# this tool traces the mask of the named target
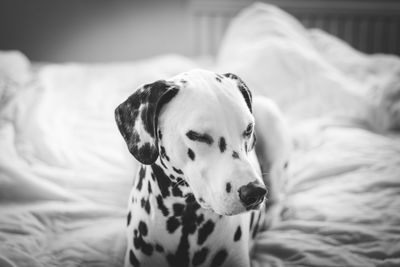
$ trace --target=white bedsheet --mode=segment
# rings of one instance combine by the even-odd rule
[[[289,166],[290,178],[284,189],[284,199],[279,205],[283,211],[271,217],[271,228],[259,234],[252,263],[256,266],[400,266],[400,136],[386,129],[398,127],[398,99],[388,96],[399,95],[399,58],[392,56],[369,56],[356,52],[340,41],[322,32],[305,30],[292,17],[269,5],[256,4],[245,11],[234,20],[222,45],[214,69],[239,73],[255,92],[269,96],[280,104],[291,123],[291,128],[295,137],[295,150]],[[193,60],[177,56],[165,56],[132,63],[93,65],[74,64],[54,65],[32,68],[31,63],[19,52],[0,52],[0,266],[121,266],[125,250],[125,224],[126,204],[136,164],[128,152],[115,126],[113,114],[114,107],[141,84],[172,75],[199,66]]]

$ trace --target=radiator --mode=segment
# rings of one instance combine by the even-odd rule
[[[319,28],[336,36],[344,40],[358,50],[368,53],[384,53],[400,55],[400,1],[395,0],[277,0],[275,1],[261,1],[268,3],[273,4],[292,14],[307,28]],[[219,44],[230,21],[240,10],[254,2],[251,0],[191,0],[189,4],[190,13],[192,18],[192,46],[193,54],[198,55],[215,55],[219,46]]]

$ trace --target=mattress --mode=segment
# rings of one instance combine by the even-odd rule
[[[267,96],[279,104],[290,125],[294,149],[290,159],[288,180],[281,184],[280,200],[267,216],[267,228],[258,235],[252,257],[252,266],[400,266],[400,136],[396,131],[399,127],[400,58],[389,55],[368,55],[360,53],[336,38],[318,30],[307,30],[291,16],[273,6],[262,4],[255,4],[241,12],[232,22],[223,40],[214,64],[206,66],[210,70],[238,73],[256,94]],[[122,266],[125,250],[125,220],[127,199],[137,164],[126,149],[125,145],[117,130],[113,116],[114,108],[143,83],[165,78],[187,70],[205,66],[197,60],[177,55],[165,55],[134,62],[106,64],[44,64],[37,67],[18,51],[1,51],[0,56],[0,266]]]

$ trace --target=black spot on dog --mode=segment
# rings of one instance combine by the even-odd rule
[[[135,267],[139,267],[140,265],[140,263],[132,250],[130,250],[129,253],[129,260],[131,265]]]
[[[130,210],[127,216],[127,225],[130,225],[131,219],[131,213]]]
[[[142,247],[141,250],[145,255],[150,256],[151,256],[153,251],[153,247],[152,245],[145,242],[144,242]]]
[[[140,246],[141,244],[139,240],[138,234],[138,230],[136,228],[134,231],[134,241],[133,239],[134,243],[133,241],[134,246],[136,249],[140,249]]]
[[[133,130],[132,135],[132,144],[129,144],[135,146],[136,146],[137,149],[137,145],[137,144],[142,141],[141,140],[139,133],[135,130]],[[135,110],[134,113],[138,114],[137,110],[136,112]]]
[[[254,239],[258,231],[258,229],[259,225],[257,224],[255,224],[255,226],[253,230],[252,237]]]
[[[206,240],[211,233],[213,232],[215,225],[215,223],[211,220],[209,220],[199,229],[198,234],[198,239],[197,241],[198,245],[202,245]]]
[[[174,233],[176,229],[180,226],[180,224],[177,218],[175,217],[171,217],[167,220],[167,224],[166,227],[169,233]]]
[[[253,139],[252,143],[250,147],[250,151],[255,147],[257,139],[255,134],[253,134]]]
[[[178,188],[180,187],[176,185],[172,187],[172,192],[173,196],[178,197],[183,197],[183,194],[180,188]]]
[[[166,169],[168,169],[168,168],[164,162],[162,157],[158,158],[160,159],[160,162],[162,166]]]
[[[150,214],[151,207],[150,206],[150,202],[148,198],[145,203],[145,207],[144,208],[147,213]]]
[[[162,133],[160,129],[158,132],[158,137],[161,141],[162,137]]]
[[[150,104],[148,105],[145,104],[140,106],[143,108],[141,110],[140,117],[142,121],[143,127],[147,133],[150,133],[151,129],[148,128],[150,128],[150,124],[152,125],[153,123],[148,123],[148,119],[149,105],[150,105],[151,108],[153,106]]]
[[[156,251],[160,252],[160,253],[164,252],[164,248],[159,244],[157,243],[155,246]]]
[[[195,252],[193,257],[192,262],[193,266],[196,266],[200,265],[205,262],[207,256],[209,251],[208,248],[204,247],[202,249]]]
[[[142,188],[143,181],[145,176],[146,170],[146,169],[143,165],[140,169],[139,174],[137,186],[136,188],[140,191]]]
[[[188,194],[186,198],[186,202],[187,204],[196,202],[194,195],[191,193],[189,194]]]
[[[232,157],[235,159],[239,159],[239,154],[235,151],[232,152]]]
[[[227,182],[229,183],[226,183],[226,192],[229,193],[231,192],[231,183]]]
[[[160,155],[161,157],[167,159],[165,160],[170,161],[170,159],[166,153],[165,148],[162,146],[160,146]]]
[[[174,167],[173,166],[173,170],[178,174],[183,174],[183,171]]]
[[[168,254],[167,257],[168,262],[170,266],[188,266],[189,262],[189,249],[190,247],[188,239],[186,235],[182,235],[179,243],[178,248],[175,254]]]
[[[220,78],[217,76],[215,77],[218,82],[222,82],[221,78]]]
[[[212,145],[214,141],[212,137],[209,134],[205,133],[204,134],[198,133],[194,131],[191,130],[187,132],[186,135],[190,140],[194,141],[201,142],[205,143],[209,145]]]
[[[185,206],[183,204],[179,203],[174,203],[173,206],[174,215],[177,216],[181,216],[183,213]]]
[[[138,227],[139,233],[144,236],[146,236],[148,233],[148,229],[146,223],[142,221],[140,221]]]
[[[239,240],[240,240],[241,236],[242,231],[241,233],[241,228],[242,227],[238,226],[236,231],[234,235],[234,240],[235,242]]]
[[[195,155],[193,151],[189,148],[187,153],[189,157],[193,162],[195,158]]]
[[[188,186],[187,182],[180,177],[177,177],[176,181],[176,185],[177,184],[180,186],[188,187]]]
[[[170,180],[166,174],[164,172],[162,168],[155,164],[152,164],[151,167],[153,171],[154,175],[156,179],[161,192],[163,198],[165,198],[170,195],[169,188],[170,184],[171,184]]]
[[[283,168],[286,169],[288,168],[288,164],[290,163],[286,162],[285,161]]]
[[[155,146],[151,145],[152,144],[148,142],[146,143],[140,147],[136,147],[136,151],[133,152],[137,155],[138,155],[138,159],[141,159],[141,162],[144,164],[149,164],[153,163],[153,155],[157,155],[158,154],[157,149]]]
[[[156,198],[158,206],[158,207],[161,211],[164,216],[168,216],[169,214],[168,208],[164,205],[163,199],[161,195],[158,195]]]
[[[259,212],[258,218],[253,230],[252,237],[254,239],[258,231],[259,226],[261,217],[261,212]]]
[[[216,267],[221,266],[226,259],[228,255],[227,251],[224,249],[223,249],[219,251],[218,252],[214,257],[211,263],[211,267]]]
[[[251,212],[250,222],[249,229],[250,230],[251,230],[253,226],[254,216],[254,212]]]
[[[160,153],[161,157],[163,157],[164,158],[166,153],[165,148],[164,146],[160,146]]]
[[[170,174],[169,176],[171,180],[175,180],[176,178],[174,175]]]
[[[198,199],[200,203],[204,203],[204,199],[201,197]]]
[[[143,253],[149,256],[152,254],[153,250],[153,246],[145,241],[140,233],[139,235],[137,229],[135,229],[134,234],[134,238],[133,242],[136,249],[140,249]]]
[[[226,142],[224,137],[221,137],[219,140],[219,148],[222,154],[226,149]]]
[[[200,225],[204,220],[204,216],[205,215],[201,214],[198,216],[197,217],[196,221],[197,225]]]
[[[151,184],[149,180],[148,182],[148,193],[151,194],[152,192]]]
[[[144,208],[147,213],[150,214],[150,203],[149,199],[142,198],[141,201],[141,207]]]
[[[244,138],[250,138],[251,134],[253,133],[254,123],[250,123],[246,128],[246,129],[242,134]]]
[[[186,205],[183,213],[181,217],[181,222],[182,228],[181,232],[182,234],[175,254],[171,253],[167,255],[167,260],[170,266],[188,266],[190,262],[189,255],[190,244],[189,243],[189,235],[195,233],[197,228],[196,221],[197,217],[196,213],[200,206],[195,200],[193,194],[189,194],[186,200]]]

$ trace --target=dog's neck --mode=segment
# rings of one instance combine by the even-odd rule
[[[139,192],[132,195],[132,201],[137,207],[145,210],[149,214],[148,218],[145,222],[149,231],[147,236],[143,237],[140,232],[140,227],[136,233],[135,231],[134,240],[139,246],[147,242],[156,244],[160,247],[171,249],[175,252],[165,256],[171,266],[189,266],[189,250],[195,249],[189,240],[197,240],[196,243],[202,245],[218,223],[226,217],[217,214],[209,210],[203,209],[196,200],[188,185],[185,181],[183,172],[175,168],[166,168],[159,158],[153,165],[142,165],[139,170],[134,186]],[[159,235],[167,231],[170,236],[166,238]],[[171,239],[172,235],[176,236],[176,240]]]
[[[142,165],[139,170],[134,186],[140,193],[143,199],[138,199],[143,205],[146,210],[146,197],[149,199],[153,199],[157,204],[157,208],[165,217],[174,216],[180,216],[181,208],[184,211],[191,209],[195,212],[199,210],[202,213],[209,213],[214,214],[213,212],[202,208],[195,198],[190,188],[185,179],[183,171],[177,168],[165,164],[160,157],[156,162],[150,165]],[[216,214],[215,217],[223,217]]]

